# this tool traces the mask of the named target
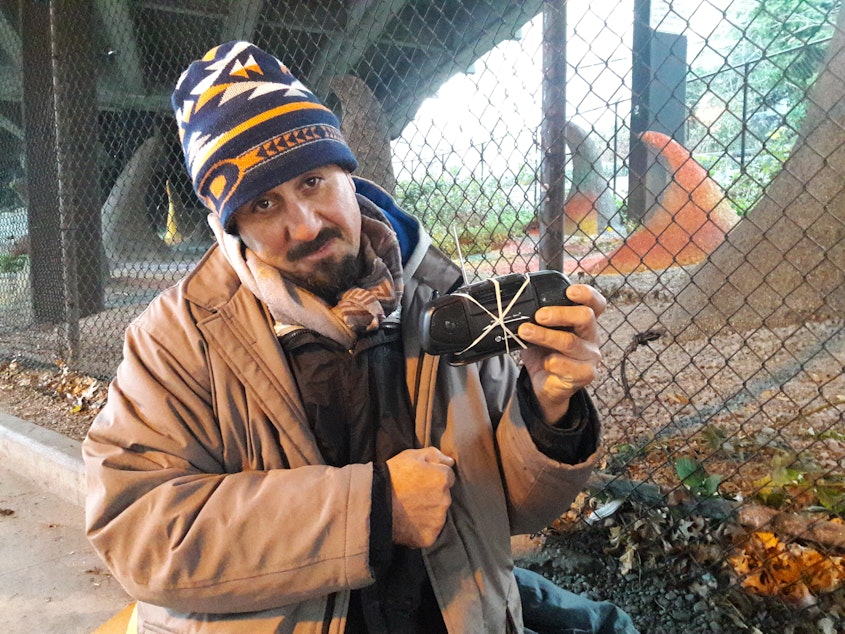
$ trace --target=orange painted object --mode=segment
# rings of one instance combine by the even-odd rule
[[[125,607],[106,622],[99,626],[92,634],[137,634],[137,618],[135,610],[136,603],[132,602]]]
[[[674,266],[684,266],[701,263],[724,239],[725,235],[739,219],[718,185],[684,147],[664,134],[651,131],[642,134],[641,139],[662,157],[673,177],[659,201],[647,214],[643,225],[607,256],[589,256],[572,266],[572,270],[580,270],[591,274],[626,273],[647,270],[658,271]]]
[[[598,213],[596,208],[598,196],[594,193],[576,192],[564,204],[564,234],[569,235],[579,232],[589,236],[596,236],[598,232]]]

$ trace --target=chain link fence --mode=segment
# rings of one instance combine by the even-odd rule
[[[677,629],[662,629],[654,619],[677,610],[671,603],[650,611],[629,606],[644,631],[764,631],[764,623],[781,623],[769,631],[844,631],[845,531],[845,282],[845,161],[841,106],[845,93],[841,4],[830,0],[609,0],[603,3],[473,1],[263,2],[259,0],[91,2],[12,0],[0,3],[0,352],[5,360],[47,364],[60,360],[77,371],[108,380],[119,361],[123,330],[157,293],[188,272],[213,240],[183,167],[168,95],[182,70],[214,44],[246,38],[277,55],[337,112],[365,176],[382,184],[430,230],[437,245],[463,262],[469,280],[554,267],[601,289],[610,302],[601,324],[605,369],[592,390],[604,420],[605,462],[576,508],[541,538],[571,544],[599,534],[619,583],[629,594],[647,569],[686,585],[685,601],[697,605],[731,604],[731,618],[679,619]],[[540,569],[586,591],[596,583],[537,559]]]

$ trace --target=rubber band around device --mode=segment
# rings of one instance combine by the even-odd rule
[[[523,283],[507,306],[503,310],[500,284],[496,278],[491,278],[494,287],[496,299],[496,307],[499,314],[495,315],[471,295],[457,292],[453,295],[464,297],[482,309],[493,320],[483,330],[480,335],[463,350],[456,354],[460,355],[466,353],[481,342],[494,328],[501,327],[505,344],[506,352],[510,353],[509,339],[513,339],[523,350],[528,347],[508,326],[503,320],[521,296],[530,283],[530,276],[525,274]]]

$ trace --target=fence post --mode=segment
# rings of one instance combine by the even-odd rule
[[[742,112],[741,119],[740,150],[740,174],[745,176],[746,168],[746,138],[748,127],[748,82],[751,62],[746,62],[743,66]]]
[[[540,211],[540,264],[543,269],[563,270],[563,260],[566,144],[565,139],[566,109],[566,14],[567,0],[548,0],[544,3],[543,24],[543,116],[541,132],[541,177],[544,196]]]
[[[651,39],[654,33],[651,28],[651,0],[634,0],[634,7],[632,43],[632,79],[630,133],[628,167],[629,173],[628,182],[627,213],[629,219],[641,221],[648,207],[648,195],[646,181],[646,176],[648,169],[648,150],[639,135],[647,129],[651,115],[650,111],[649,94],[651,78]]]

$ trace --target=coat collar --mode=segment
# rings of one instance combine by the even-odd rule
[[[208,312],[197,321],[197,326],[214,349],[225,361],[240,383],[247,388],[279,432],[279,440],[292,467],[323,462],[317,445],[308,423],[292,374],[273,331],[271,318],[266,308],[240,281],[217,247],[213,246],[184,281],[184,294],[187,299]]]
[[[249,388],[280,431],[281,441],[292,464],[319,464],[323,462],[311,430],[290,369],[273,331],[272,319],[264,305],[243,285],[219,249],[214,244],[183,282],[184,297],[208,313],[196,324],[224,358],[241,383]],[[417,243],[406,268],[406,290],[402,302],[402,314],[417,316],[434,291],[440,294],[448,293],[463,282],[460,270],[449,258],[432,246],[429,240]],[[408,365],[405,374],[413,401],[424,383],[422,377],[436,372],[437,358],[415,354],[421,348],[418,319],[402,319],[402,329]],[[417,410],[416,433],[422,447],[428,437],[426,406],[420,407],[415,403]],[[413,267],[413,276],[407,269]]]

